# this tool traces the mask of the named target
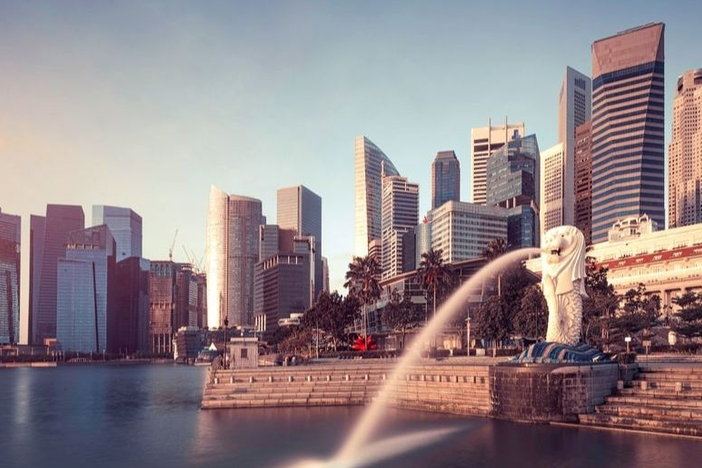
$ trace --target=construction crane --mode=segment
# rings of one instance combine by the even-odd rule
[[[188,261],[193,267],[196,271],[201,272],[202,270],[202,257],[200,257],[199,261],[193,249],[188,250],[188,248],[183,244],[182,246]]]
[[[168,251],[169,261],[173,262],[173,250],[175,246],[176,239],[178,234],[178,229],[176,229],[175,232],[173,239],[172,244]]]

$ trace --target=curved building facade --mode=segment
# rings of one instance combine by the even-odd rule
[[[354,253],[358,256],[364,256],[368,254],[368,245],[371,240],[381,238],[382,230],[382,173],[388,176],[399,175],[398,171],[390,160],[374,143],[364,136],[357,136],[355,142],[355,244]]]
[[[254,268],[259,256],[259,226],[263,224],[262,205],[260,200],[253,198],[228,194],[217,187],[211,186],[206,237],[207,305],[207,327],[214,328],[224,326],[224,320],[228,319],[230,325],[251,325],[253,313],[253,296]]]

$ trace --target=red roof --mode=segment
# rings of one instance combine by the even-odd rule
[[[620,259],[614,259],[605,261],[597,262],[598,266],[607,268],[611,270],[615,269],[631,267],[643,265],[649,265],[657,263],[661,263],[673,260],[702,257],[702,245],[697,245],[690,247],[686,247],[646,254],[638,255]]]

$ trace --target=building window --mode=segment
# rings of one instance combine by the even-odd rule
[[[240,353],[240,357],[243,359],[247,359],[248,357],[248,349],[246,348],[242,348]]]

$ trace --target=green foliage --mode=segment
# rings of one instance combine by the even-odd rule
[[[340,343],[348,341],[347,330],[359,316],[359,303],[357,299],[351,296],[343,297],[336,291],[331,293],[324,291],[319,296],[317,301],[312,308],[304,314],[302,324],[304,328],[312,330],[319,329],[323,331],[331,341],[334,349],[336,351]]]
[[[440,249],[431,249],[430,251],[422,253],[422,259],[417,274],[421,287],[426,291],[427,299],[433,303],[434,311],[439,303],[452,292],[456,285],[456,280],[452,273],[443,259],[443,251]]]
[[[645,285],[640,283],[636,289],[631,289],[625,293],[622,297],[623,304],[618,313],[613,317],[608,320],[609,330],[609,342],[617,342],[622,341],[625,336],[634,336],[640,332],[643,332],[641,338],[643,339],[650,328],[654,325],[660,314],[661,303],[659,295],[646,295],[646,290]]]
[[[401,347],[404,348],[406,330],[417,325],[423,318],[423,314],[420,306],[412,302],[408,293],[401,295],[397,290],[393,290],[390,295],[390,300],[383,310],[382,316],[382,320],[386,327],[394,331],[401,333],[402,337],[401,343]]]
[[[357,299],[362,306],[367,305],[377,300],[380,296],[381,290],[378,279],[382,273],[381,268],[375,257],[368,255],[364,257],[354,257],[353,261],[348,265],[348,270],[346,274],[346,280],[344,287],[348,289],[349,295]]]
[[[519,308],[513,320],[514,332],[523,336],[536,339],[543,338],[546,332],[548,317],[548,311],[547,304],[541,289],[538,285],[534,284],[525,288],[522,295]]]
[[[475,332],[478,337],[488,340],[493,340],[494,344],[510,337],[511,322],[507,305],[501,297],[497,296],[491,296],[484,302],[480,306],[476,311],[475,316]]]
[[[490,241],[482,253],[482,257],[486,259],[489,262],[499,257],[508,251],[508,246],[506,242],[503,238],[497,238]]]
[[[594,346],[599,346],[604,342],[609,341],[610,329],[610,319],[614,316],[619,304],[619,299],[615,293],[613,286],[609,284],[607,277],[608,270],[602,267],[597,268],[594,261],[589,261],[586,265],[586,273],[585,286],[587,297],[583,297],[583,340]]]
[[[673,302],[680,307],[679,311],[675,313],[675,321],[671,328],[677,333],[687,338],[699,337],[702,336],[702,295],[694,292],[687,292],[682,295],[673,299]]]

